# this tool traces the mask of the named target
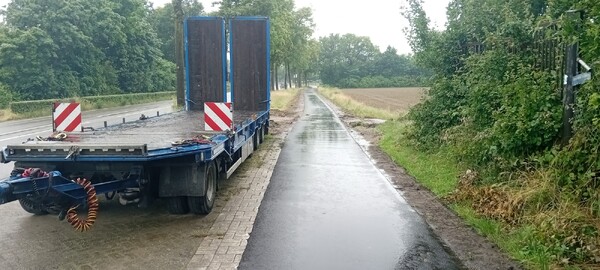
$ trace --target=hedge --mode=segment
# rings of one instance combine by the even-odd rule
[[[99,109],[101,108],[119,106],[134,104],[144,103],[153,101],[173,98],[175,95],[175,91],[168,91],[164,92],[141,93],[117,95],[97,96],[79,97],[75,98],[59,99],[38,100],[30,101],[10,102],[10,108],[13,113],[20,114],[26,114],[48,110],[49,113],[52,108],[52,104],[56,102],[81,102],[83,110]]]

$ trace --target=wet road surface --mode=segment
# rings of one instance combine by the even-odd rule
[[[239,269],[456,269],[460,267],[453,256],[448,254],[421,218],[392,187],[384,176],[374,165],[335,115],[311,89],[305,92],[305,114],[295,125],[286,140],[261,206]]]

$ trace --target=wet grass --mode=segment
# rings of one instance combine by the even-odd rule
[[[391,157],[394,162],[405,168],[407,172],[435,194],[440,197],[450,194],[456,187],[457,181],[457,177],[460,173],[459,167],[443,150],[436,153],[427,153],[416,149],[406,142],[409,140],[405,137],[406,121],[388,121],[377,127],[382,135],[379,145],[383,151]]]

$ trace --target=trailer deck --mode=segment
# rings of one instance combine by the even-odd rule
[[[204,130],[204,113],[201,111],[181,111],[164,115],[108,127],[89,132],[77,133],[70,134],[64,142],[68,142],[86,144],[139,144],[142,142],[147,145],[147,149],[150,150],[171,147],[172,142],[197,138],[203,135],[214,135],[219,133]],[[261,112],[237,111],[233,114],[235,128],[239,129],[244,126],[244,122],[248,122],[254,120]]]

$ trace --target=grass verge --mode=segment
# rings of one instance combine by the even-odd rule
[[[281,111],[287,111],[294,103],[300,92],[299,89],[287,89],[285,90],[271,91],[271,109]]]
[[[387,121],[377,127],[382,135],[379,145],[386,154],[391,157],[394,162],[403,166],[409,174],[415,177],[420,182],[438,196],[446,196],[456,188],[457,177],[460,173],[459,167],[444,150],[436,153],[428,153],[416,150],[407,143],[404,133],[408,125],[406,121]]]

